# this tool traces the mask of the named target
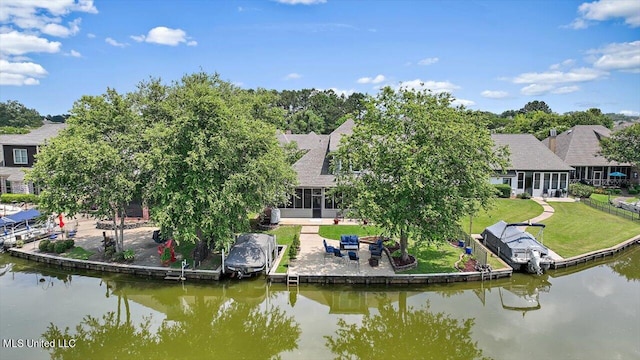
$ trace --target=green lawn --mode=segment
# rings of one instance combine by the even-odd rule
[[[465,250],[462,248],[456,247],[446,243],[439,244],[424,244],[420,247],[410,246],[409,253],[418,259],[418,266],[414,269],[402,272],[402,274],[416,274],[439,273],[447,273],[458,272],[454,265],[456,261],[458,261],[460,254]]]
[[[324,238],[336,240],[340,240],[340,235],[354,235],[363,236],[378,235],[382,234],[382,229],[378,227],[371,225],[321,225],[319,228],[319,235]]]
[[[616,195],[610,196],[606,194],[597,194],[593,193],[595,194],[591,194],[590,199],[594,200],[599,202],[608,203],[610,199],[613,199],[618,196]]]
[[[569,257],[614,246],[640,233],[640,222],[629,220],[594,209],[580,202],[574,203],[549,203],[555,210],[554,216],[542,222],[547,225],[544,231],[544,244],[563,257]]]
[[[543,213],[543,207],[532,200],[512,199],[497,199],[494,207],[487,211],[480,211],[480,213],[473,217],[472,233],[479,234],[487,227],[494,224],[500,220],[508,222],[521,222],[538,216]],[[468,215],[459,222],[465,232],[469,232],[469,227],[470,221]]]
[[[75,246],[72,248],[64,254],[60,255],[62,256],[73,259],[86,260],[88,260],[90,256],[94,254],[93,252],[85,250],[84,248]]]

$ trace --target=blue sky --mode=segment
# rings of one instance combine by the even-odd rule
[[[437,91],[450,91],[459,103],[473,109],[497,112],[520,108],[529,101],[542,100],[558,113],[598,107],[606,112],[640,115],[640,0],[558,1],[439,1],[435,0],[413,1],[292,0],[218,1],[193,0],[173,1],[116,0],[0,0],[0,101],[17,100],[44,115],[66,113],[82,95],[100,95],[110,86],[121,92],[134,91],[137,83],[150,77],[158,77],[168,82],[197,71],[218,72],[222,78],[245,88],[291,89],[314,88],[349,93],[355,91],[375,94],[381,86],[425,87]]]

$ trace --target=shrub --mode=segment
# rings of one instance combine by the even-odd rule
[[[582,198],[587,198],[591,196],[591,195],[594,191],[594,187],[584,184],[579,183],[569,184],[569,191],[571,195],[576,196]]]
[[[598,187],[593,189],[593,193],[597,194],[601,194],[605,195],[608,194],[608,190],[604,189],[605,188]]]
[[[112,261],[119,262],[124,262],[125,259],[124,252],[116,252],[111,259]]]
[[[47,245],[47,249],[46,252],[50,252],[51,253],[55,252],[55,248],[56,242],[51,242]]]
[[[498,193],[498,197],[503,198],[509,198],[511,195],[511,186],[507,184],[495,184],[494,186],[496,189]]]
[[[0,202],[5,203],[20,202],[33,203],[37,203],[38,201],[38,195],[32,194],[19,194],[8,193],[0,195]]]
[[[292,247],[295,247],[297,250],[300,246],[299,234],[296,233],[293,238],[292,243]]]
[[[56,241],[54,244],[54,252],[58,254],[65,252],[67,249],[66,245],[64,241]]]
[[[518,194],[517,197],[521,199],[530,199],[531,197],[531,195],[527,192],[523,192],[525,193]]]
[[[123,254],[124,260],[128,261],[132,261],[134,259],[135,255],[135,254],[134,250],[128,249],[123,252]]]
[[[297,251],[296,247],[292,245],[291,247],[290,245],[288,252],[290,260],[291,259],[296,259],[297,255]]]
[[[640,191],[639,191],[635,189],[631,189],[631,187],[628,191],[629,194],[631,195],[635,195],[639,193],[640,193]]]
[[[65,244],[66,249],[70,249],[74,247],[75,243],[76,242],[72,239],[66,239],[68,240],[63,240],[63,241]]]
[[[621,195],[621,189],[613,189],[613,194],[619,195],[620,193]]]
[[[48,251],[48,247],[51,242],[50,240],[46,239],[41,241],[40,242],[38,246],[38,247],[41,252],[46,252]]]

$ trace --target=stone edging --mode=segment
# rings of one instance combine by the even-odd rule
[[[140,220],[142,221],[130,222],[125,222],[124,227],[125,230],[130,229],[135,229],[140,227],[153,226],[153,225],[150,221],[146,220]],[[97,222],[96,223],[96,229],[103,230],[114,230],[114,226],[112,221],[99,221]],[[120,228],[118,225],[118,229]]]
[[[624,242],[610,248],[593,251],[588,253],[560,260],[556,260],[551,264],[551,268],[554,269],[564,268],[577,265],[581,263],[585,263],[588,261],[595,260],[599,258],[603,258],[607,256],[611,256],[635,244],[640,244],[640,235],[638,235]]]
[[[169,278],[173,280],[179,279],[181,275],[181,269],[170,268],[166,267],[157,267],[123,264],[118,264],[86,260],[70,259],[48,254],[34,253],[15,248],[10,248],[9,255],[29,260],[53,265],[57,265],[62,268],[73,269],[91,270],[105,272],[129,274],[131,275],[165,279]],[[220,270],[204,270],[184,269],[184,278],[187,280],[220,280]]]

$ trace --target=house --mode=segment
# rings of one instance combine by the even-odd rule
[[[510,163],[506,173],[496,173],[490,178],[491,184],[507,184],[511,186],[513,194],[521,194],[525,192],[535,197],[548,196],[560,196],[568,190],[570,174],[573,169],[531,134],[491,134],[492,139],[497,146],[507,146],[510,153],[509,159]]]
[[[32,167],[40,147],[44,144],[46,140],[54,137],[63,129],[67,126],[66,124],[50,123],[45,123],[44,125],[25,134],[0,135],[0,145],[2,149],[0,161],[0,189],[1,193],[37,193],[38,189],[34,188],[33,184],[24,182],[24,169]]]
[[[330,169],[330,153],[337,150],[342,136],[352,133],[354,124],[353,120],[348,120],[328,135],[319,135],[312,132],[308,134],[294,134],[280,133],[276,136],[282,145],[293,142],[297,143],[299,149],[306,152],[292,167],[297,174],[298,184],[295,193],[287,204],[279,207],[282,217],[303,218],[335,218],[340,211],[340,200],[328,192],[335,186],[335,177]]]
[[[600,139],[610,136],[612,131],[601,125],[577,125],[557,136],[552,129],[551,136],[543,140],[544,144],[567,164],[573,167],[575,171],[571,173],[570,183],[585,182],[597,186],[618,186],[631,181],[638,183],[638,172],[632,168],[631,164],[610,161],[598,154],[600,150]],[[616,171],[626,176],[609,176]]]

